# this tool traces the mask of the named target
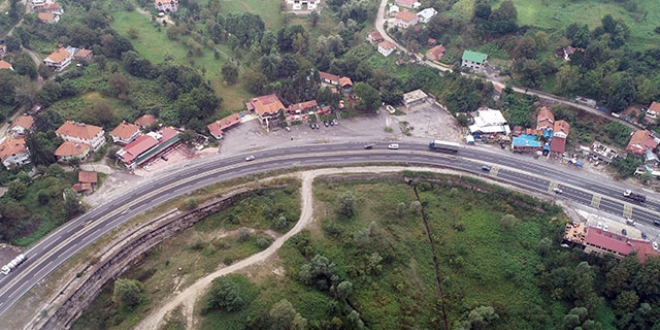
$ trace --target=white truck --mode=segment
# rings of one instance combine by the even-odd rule
[[[8,275],[11,271],[12,270],[18,266],[26,260],[25,254],[21,254],[15,258],[7,264],[5,265],[0,269],[0,273],[4,275]]]

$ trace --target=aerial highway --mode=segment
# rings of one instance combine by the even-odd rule
[[[250,162],[245,161],[245,155],[228,157],[218,155],[165,172],[157,173],[145,183],[134,187],[123,195],[108,200],[103,204],[68,222],[24,253],[28,259],[19,267],[0,279],[0,316],[4,313],[31,288],[72,256],[101,236],[125,222],[157,205],[213,183],[274,170],[319,165],[329,166],[343,164],[390,163],[416,164],[445,167],[499,180],[537,191],[553,194],[553,188],[560,188],[563,193],[556,196],[576,203],[597,207],[601,210],[622,217],[626,208],[630,209],[631,205],[622,195],[623,190],[630,188],[615,182],[592,179],[571,168],[552,166],[506,154],[485,151],[478,147],[465,147],[456,154],[448,154],[429,151],[428,145],[419,143],[399,143],[400,150],[387,150],[387,143],[374,143],[374,149],[364,150],[364,142],[350,143],[305,145],[294,147],[270,149],[252,153],[256,159]],[[645,203],[633,204],[630,216],[638,223],[652,224],[660,215],[656,211],[660,205],[660,201],[649,197]],[[484,164],[492,167],[488,173],[481,169]]]

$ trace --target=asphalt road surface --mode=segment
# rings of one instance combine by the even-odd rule
[[[141,186],[134,187],[132,191],[106,202],[64,225],[26,252],[27,261],[6,276],[0,278],[0,316],[4,313],[31,288],[73,255],[112,229],[157,205],[213,183],[273,170],[318,165],[373,163],[401,163],[434,165],[460,170],[494,178],[534,190],[552,194],[552,188],[557,187],[564,191],[557,197],[585,205],[594,204],[594,195],[598,196],[594,205],[606,212],[622,217],[626,203],[632,204],[632,219],[639,223],[651,224],[660,217],[656,211],[660,205],[660,201],[650,198],[644,203],[634,204],[621,196],[626,187],[611,181],[597,181],[582,175],[578,171],[565,167],[557,168],[475,148],[463,148],[456,154],[431,152],[426,144],[399,143],[400,150],[387,150],[387,143],[374,143],[374,149],[363,150],[364,142],[335,144],[312,145],[289,148],[272,149],[251,153],[257,158],[249,163],[244,160],[246,155],[224,158],[220,155],[165,173],[155,174],[149,182]],[[483,171],[482,165],[492,166],[490,171]]]

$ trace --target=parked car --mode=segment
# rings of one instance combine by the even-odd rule
[[[485,165],[481,167],[482,170],[488,172],[492,171],[491,170],[491,168],[492,167],[488,166]]]
[[[388,149],[397,150],[399,149],[399,145],[397,144],[390,144],[389,146],[388,144]]]
[[[641,236],[643,240],[644,239],[646,240],[648,237],[646,233],[645,232],[641,232]]]
[[[330,120],[332,121],[329,121],[329,125],[332,126],[334,126],[335,125],[334,120]]]
[[[563,193],[562,189],[558,188],[554,188],[553,191],[557,194],[561,194]]]
[[[599,229],[603,229],[603,224],[602,222],[598,222],[596,228]]]
[[[654,225],[656,226],[660,226],[660,220],[654,220]]]
[[[316,130],[320,129],[320,125],[317,123],[314,124],[315,128],[316,129],[318,129]]]
[[[622,229],[622,234],[623,236],[627,236],[627,230],[626,229]]]
[[[364,147],[364,149],[373,149],[374,145],[372,144],[366,144]]]
[[[256,158],[252,155],[249,156],[244,159],[247,161],[251,161],[255,159]]]
[[[168,157],[164,156],[166,155],[161,155],[161,157],[160,158],[165,161],[168,161],[169,160]]]
[[[285,130],[288,132],[292,131],[291,130],[291,128],[287,126],[286,128],[285,126]]]
[[[334,126],[338,125],[338,121],[335,119],[332,120],[333,125],[336,125]]]
[[[311,129],[315,129],[315,124],[314,123],[310,123],[310,127]]]
[[[607,224],[604,224],[603,226],[603,230],[605,231],[609,231],[607,230],[609,229]]]
[[[324,121],[323,123],[325,127],[329,127],[329,122],[328,121]]]

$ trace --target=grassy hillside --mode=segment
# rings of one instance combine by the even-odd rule
[[[415,202],[417,198],[414,189],[398,180],[358,181],[339,182],[331,180],[318,182],[315,186],[316,206],[315,213],[321,219],[320,223],[290,240],[280,252],[286,271],[286,276],[269,275],[257,280],[261,293],[239,312],[216,311],[205,317],[202,329],[215,329],[222,324],[224,329],[244,329],[249,319],[253,328],[259,325],[260,320],[268,320],[269,311],[276,302],[287,299],[312,328],[350,329],[360,322],[372,329],[437,329],[442,327],[443,303],[449,326],[453,328],[468,318],[469,312],[481,306],[491,306],[499,318],[489,325],[487,329],[557,329],[567,309],[561,302],[551,300],[538,289],[535,273],[542,263],[534,249],[542,238],[555,236],[558,222],[550,222],[558,210],[547,211],[533,200],[511,195],[509,202],[502,199],[507,194],[495,190],[482,194],[469,189],[451,188],[443,184],[422,183],[418,187],[419,199],[426,215],[433,247],[424,229],[424,222]],[[318,275],[305,285],[304,268],[323,262],[318,256],[327,257],[333,277]],[[347,217],[336,212],[340,205],[340,197],[349,190],[355,198],[355,215]],[[351,282],[353,291],[344,302],[336,288],[344,281]],[[501,219],[509,213],[518,220],[502,224]],[[437,258],[439,271],[436,278],[433,248]],[[443,300],[439,299],[437,277],[441,285]],[[354,309],[360,317],[358,321],[350,314]]]

